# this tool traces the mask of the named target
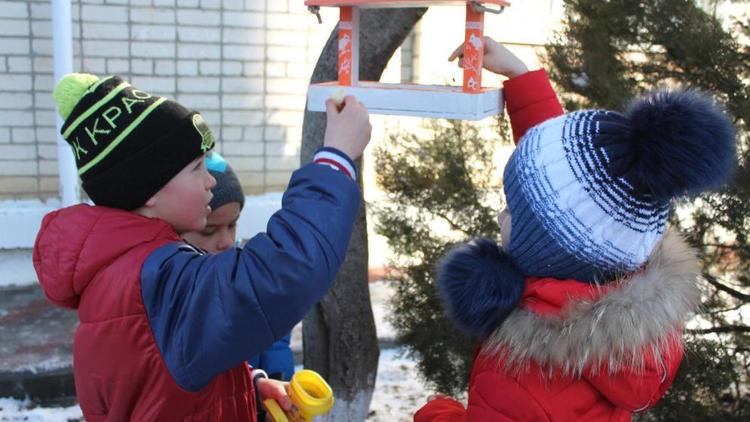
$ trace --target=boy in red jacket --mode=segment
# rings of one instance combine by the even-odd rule
[[[503,245],[481,238],[453,250],[439,264],[437,279],[446,312],[460,328],[480,339],[470,378],[467,407],[444,395],[431,400],[415,414],[414,421],[629,421],[632,414],[655,405],[671,384],[682,358],[681,329],[700,301],[697,282],[700,271],[695,253],[679,236],[666,228],[672,198],[718,188],[727,180],[735,162],[735,132],[728,116],[705,95],[694,91],[658,91],[633,102],[624,113],[602,110],[579,111],[551,118],[560,109],[543,71],[527,72],[522,63],[501,46],[487,38],[485,68],[512,77],[504,85],[506,103],[518,144],[503,173],[507,207],[499,217]]]
[[[204,157],[214,146],[214,138],[201,116],[177,103],[135,88],[116,76],[101,79],[87,74],[69,74],[59,82],[53,94],[65,123],[61,133],[73,149],[83,188],[96,205],[81,204],[58,210],[45,216],[34,247],[34,265],[46,297],[55,304],[77,310],[80,321],[74,340],[74,375],[79,403],[87,421],[256,421],[256,407],[253,380],[245,361],[287,334],[325,294],[344,258],[360,198],[353,162],[368,144],[371,130],[367,110],[351,96],[340,111],[330,100],[324,146],[311,163],[294,172],[282,200],[282,208],[269,219],[266,232],[251,238],[244,247],[206,255],[181,240],[182,233],[203,230],[209,213],[215,179],[207,172]],[[279,381],[257,381],[261,395],[279,399],[286,395]]]

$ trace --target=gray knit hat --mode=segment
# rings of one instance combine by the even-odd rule
[[[209,172],[216,180],[216,185],[212,188],[213,197],[210,203],[211,210],[215,210],[224,205],[231,202],[238,202],[241,210],[243,208],[245,199],[243,191],[240,182],[232,168],[224,158],[219,153],[214,151],[206,157],[206,166]]]

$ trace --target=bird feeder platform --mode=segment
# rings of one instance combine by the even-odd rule
[[[484,49],[484,12],[500,13],[510,3],[503,0],[470,0],[466,1],[450,0],[443,1],[437,0],[306,0],[306,4],[314,14],[323,6],[340,7],[340,18],[338,28],[338,80],[310,85],[308,92],[308,111],[326,111],[325,101],[334,96],[353,95],[374,114],[402,115],[469,120],[477,120],[500,113],[503,107],[500,88],[486,88],[481,86]],[[359,39],[360,35],[359,8],[394,8],[424,7],[436,5],[464,5],[466,12],[463,86],[449,86],[406,84],[389,84],[359,80]]]

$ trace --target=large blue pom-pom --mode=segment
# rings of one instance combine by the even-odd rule
[[[448,315],[459,328],[471,335],[486,336],[492,332],[518,304],[524,288],[524,276],[512,263],[509,256],[494,242],[488,239],[479,238],[453,250],[442,259],[438,265],[437,280],[442,301]]]
[[[625,113],[630,125],[629,139],[632,149],[632,166],[624,176],[638,188],[644,189],[644,193],[651,194],[655,200],[665,201],[681,195],[694,195],[706,190],[718,188],[728,180],[735,166],[735,129],[729,117],[708,95],[692,90],[681,90],[675,91],[659,90],[633,101]]]

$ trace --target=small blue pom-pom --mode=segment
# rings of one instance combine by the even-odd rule
[[[487,336],[497,327],[518,304],[524,288],[524,277],[511,261],[509,256],[494,242],[488,239],[479,238],[452,250],[438,264],[437,280],[442,301],[449,317],[461,329],[470,335]]]
[[[679,90],[675,91],[659,90],[633,101],[625,113],[629,121],[628,141],[631,145],[632,166],[623,176],[637,187],[657,200],[666,201],[681,195],[695,195],[706,190],[718,188],[728,180],[735,166],[735,152],[736,148],[735,129],[728,115],[706,94],[692,90]]]

